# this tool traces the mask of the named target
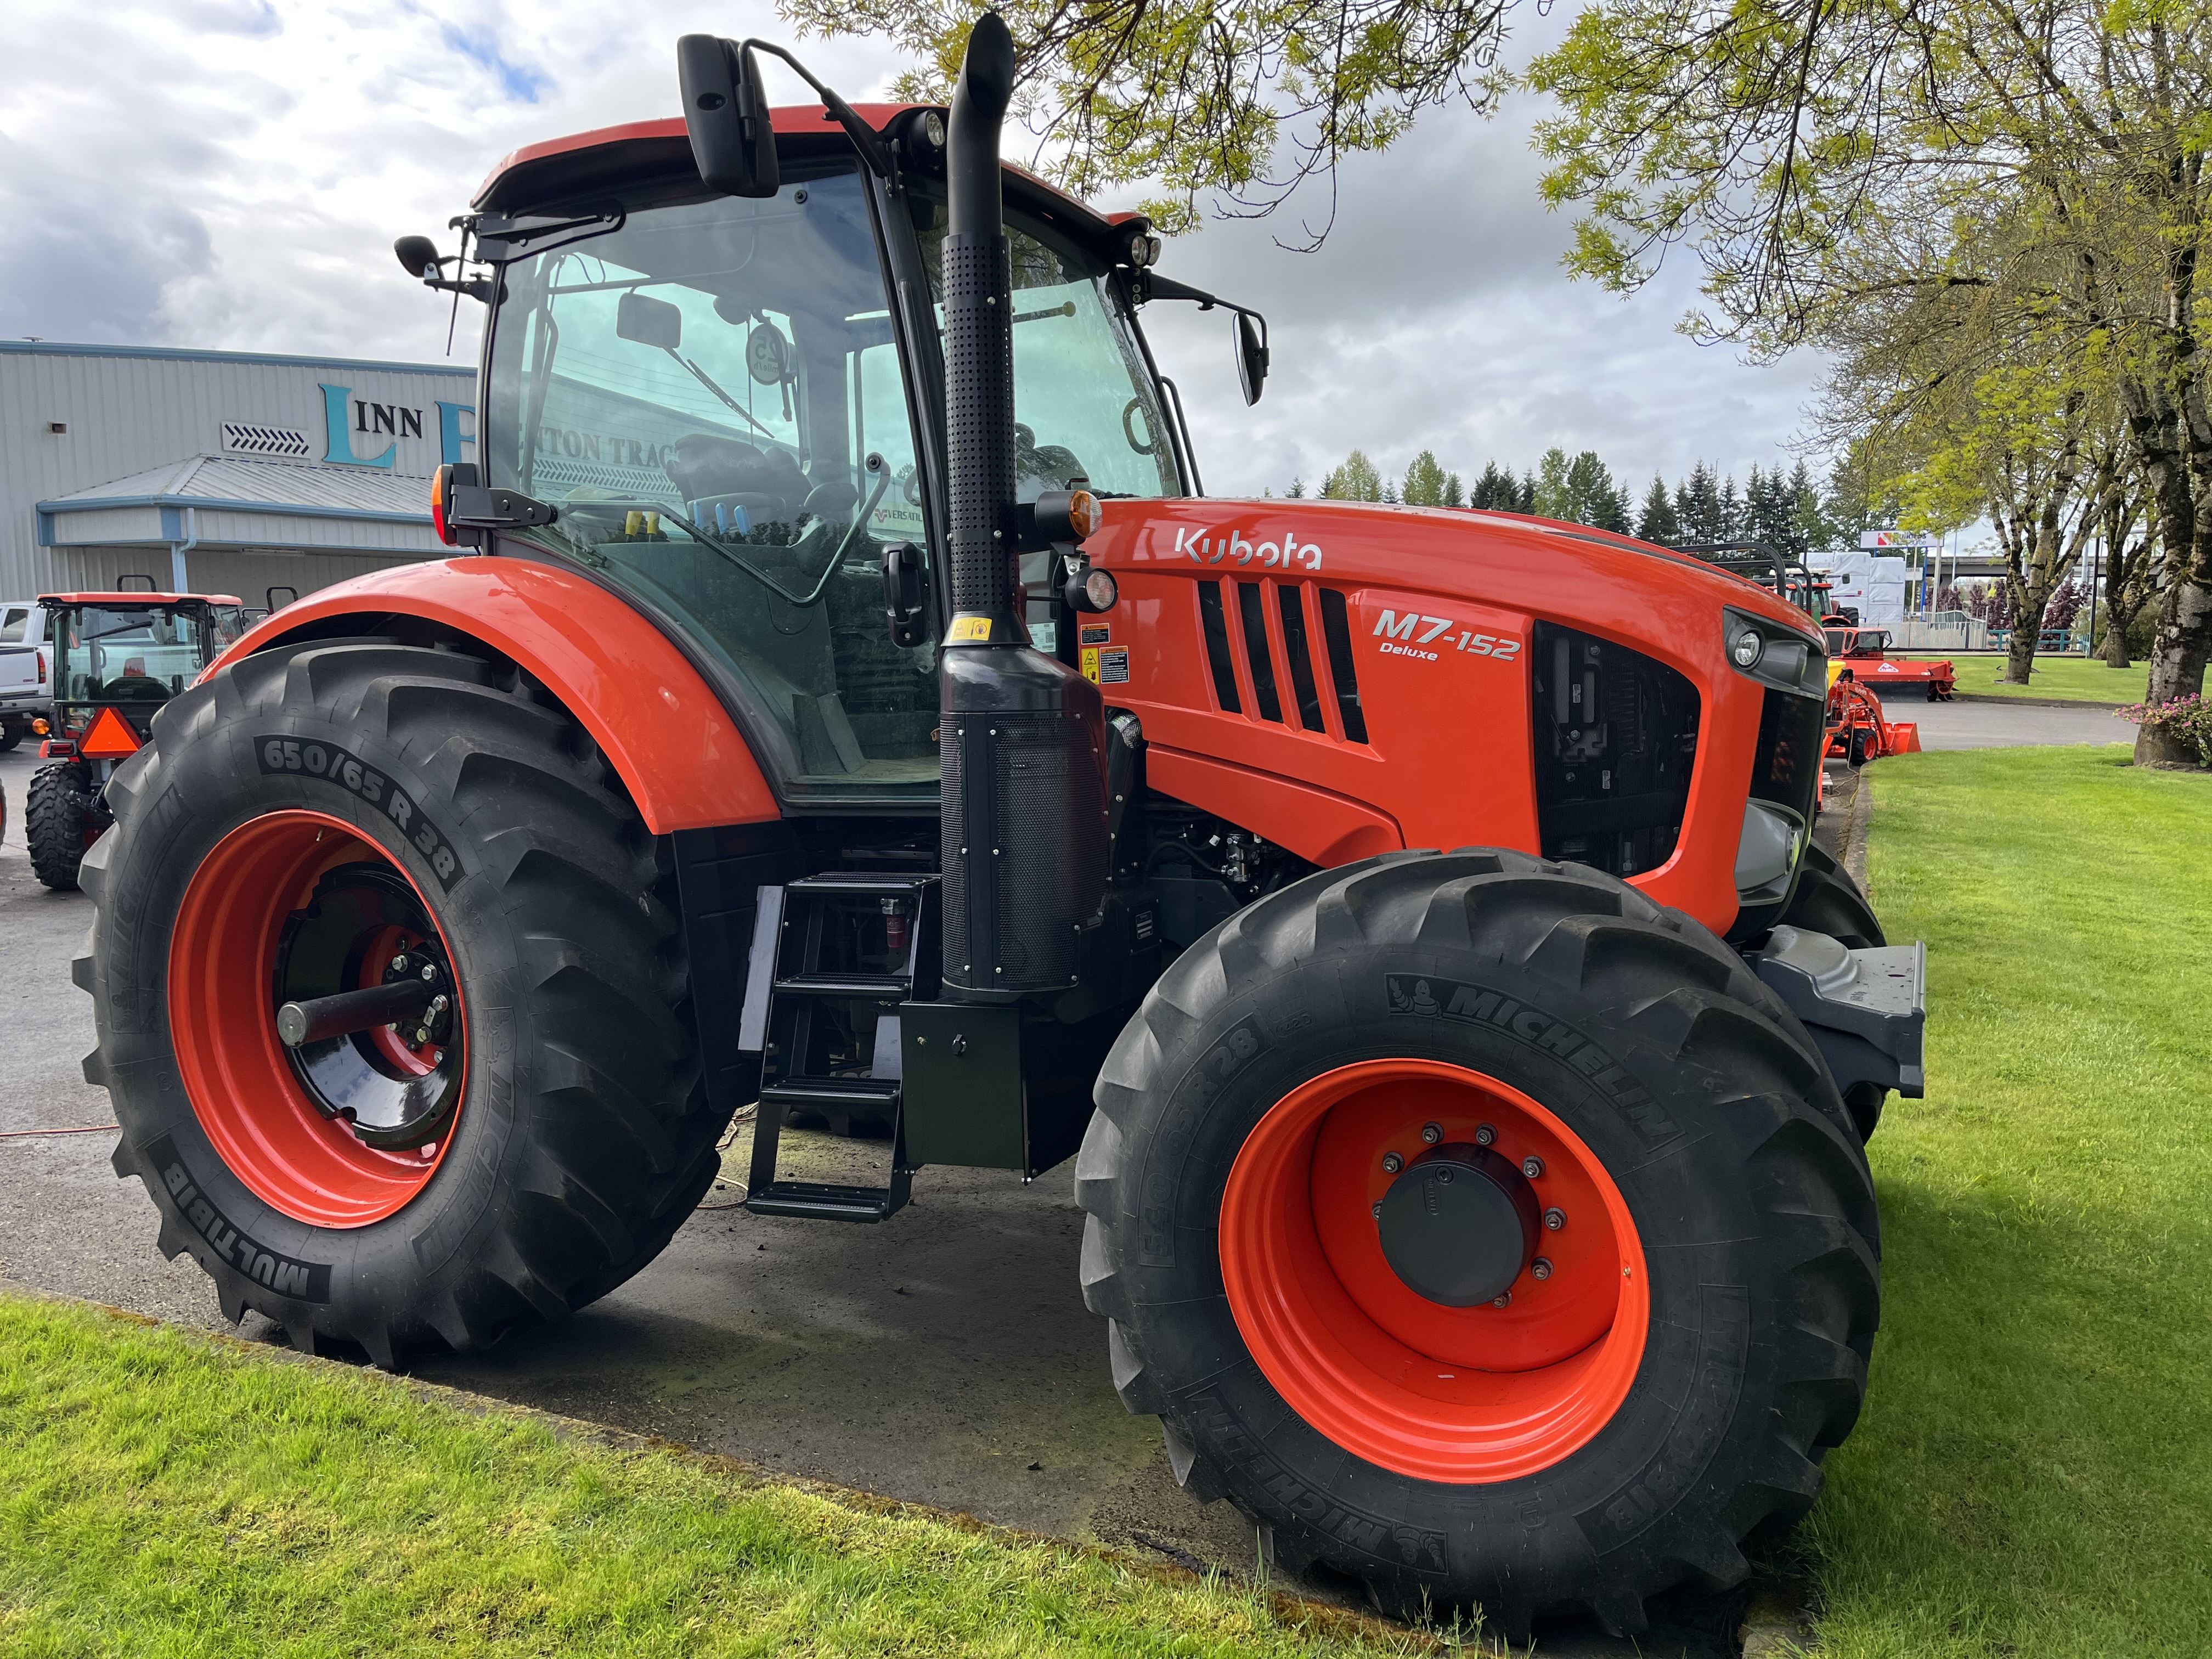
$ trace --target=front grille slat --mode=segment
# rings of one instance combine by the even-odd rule
[[[1231,656],[1224,606],[1218,580],[1203,580],[1198,584],[1201,629],[1218,702],[1222,710],[1233,714],[1243,711]]]
[[[1354,665],[1346,599],[1341,591],[1324,586],[1318,591],[1323,632],[1331,665],[1333,687],[1346,740],[1364,744],[1368,739]]]
[[[1281,724],[1283,716],[1266,629],[1261,585],[1255,581],[1241,581],[1237,584],[1240,623],[1260,715],[1262,719]]]
[[[1301,592],[1296,585],[1282,584],[1277,589],[1284,639],[1294,693],[1303,727],[1310,732],[1326,732],[1307,634]]]

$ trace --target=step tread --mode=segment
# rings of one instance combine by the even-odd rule
[[[858,1104],[885,1104],[896,1101],[902,1091],[901,1081],[892,1079],[827,1079],[799,1075],[762,1086],[763,1099],[782,1104],[848,1103]]]
[[[744,1206],[752,1213],[809,1218],[872,1222],[882,1221],[899,1207],[891,1189],[834,1185],[823,1183],[778,1182],[748,1195]]]
[[[907,1000],[911,991],[911,979],[902,975],[854,975],[810,972],[775,979],[770,988],[778,993],[811,994],[893,995]]]

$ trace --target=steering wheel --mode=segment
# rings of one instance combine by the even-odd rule
[[[1121,425],[1125,438],[1133,451],[1138,454],[1150,456],[1155,453],[1157,438],[1139,442],[1131,423],[1133,416],[1146,413],[1142,398],[1132,396],[1121,413]],[[1146,424],[1149,429],[1150,419],[1147,415]]]

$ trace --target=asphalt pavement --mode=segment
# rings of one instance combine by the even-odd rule
[[[643,1273],[559,1328],[515,1335],[483,1354],[425,1358],[415,1368],[428,1379],[1031,1530],[1117,1545],[1242,1573],[1254,1562],[1253,1534],[1226,1503],[1200,1507],[1173,1485],[1156,1424],[1123,1413],[1109,1384],[1103,1325],[1083,1307],[1076,1275],[1082,1217],[1072,1197],[1072,1161],[1028,1186],[1004,1173],[928,1169],[917,1176],[910,1208],[880,1227],[758,1218],[737,1207],[702,1207]],[[0,1278],[205,1328],[226,1328],[207,1279],[188,1256],[169,1263],[155,1249],[156,1216],[140,1183],[113,1177],[108,1096],[81,1080],[80,1062],[93,1043],[90,1000],[70,983],[68,967],[90,921],[89,901],[37,884],[22,847],[21,807],[34,760],[27,746],[0,757],[9,817],[0,848],[0,1131],[91,1129],[91,1133],[0,1138]],[[1976,703],[1908,707],[1929,748],[2124,740],[2130,733],[2103,714]],[[1551,1632],[1553,1654],[1718,1653],[1731,1644],[1692,1628],[1711,1619],[1692,1605],[1683,1625],[1632,1649],[1577,1629]],[[882,1156],[880,1146],[793,1137],[801,1175]],[[245,1335],[278,1343],[282,1332],[250,1315]],[[744,1136],[729,1148],[727,1168],[743,1171]]]
[[[1923,748],[1934,750],[2014,746],[2133,744],[2136,728],[2115,718],[2108,708],[2094,704],[2060,707],[2027,705],[1994,699],[1928,703],[1899,696],[1884,698],[1884,714],[1889,720],[1917,723]]]

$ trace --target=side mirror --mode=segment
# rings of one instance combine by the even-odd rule
[[[265,590],[264,597],[270,614],[281,610],[297,600],[299,596],[296,587],[287,586],[271,586]]]
[[[711,188],[743,198],[769,198],[778,193],[780,177],[775,142],[757,63],[750,48],[708,34],[688,34],[678,42],[678,71],[688,134],[699,175]]]
[[[883,557],[883,578],[885,615],[893,643],[902,648],[912,648],[926,642],[927,590],[920,551],[909,542],[896,541],[885,544]]]
[[[623,294],[617,305],[617,331],[620,338],[673,352],[681,345],[683,320],[681,310],[673,304],[632,291]]]
[[[434,244],[429,238],[421,235],[409,235],[398,238],[392,246],[398,260],[410,276],[419,278],[439,264],[439,256]]]
[[[1236,346],[1239,381],[1246,405],[1255,405],[1261,395],[1269,365],[1270,352],[1266,342],[1264,320],[1255,328],[1252,313],[1239,312],[1235,315]]]

